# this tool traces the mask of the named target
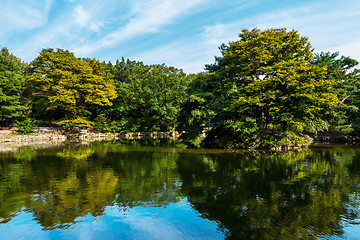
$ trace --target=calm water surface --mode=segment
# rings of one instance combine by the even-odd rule
[[[355,147],[335,146],[316,147],[298,152],[278,153],[262,151],[188,150],[178,146],[174,147],[161,142],[148,142],[141,146],[139,142],[107,142],[81,146],[69,145],[45,149],[37,149],[23,148],[13,153],[2,153],[0,165],[0,239],[203,239],[360,239],[360,149]]]

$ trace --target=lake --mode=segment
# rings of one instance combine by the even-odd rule
[[[154,141],[131,141],[99,142],[86,145],[69,144],[50,148],[20,148],[17,152],[0,153],[0,239],[203,239],[360,239],[360,147],[322,145],[299,151],[280,153],[268,151],[197,149],[187,149],[175,142],[158,140]]]

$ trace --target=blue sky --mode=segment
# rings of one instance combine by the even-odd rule
[[[204,65],[214,63],[214,56],[220,56],[218,48],[221,44],[236,41],[242,28],[252,29],[256,27],[260,29],[284,27],[297,30],[301,36],[307,36],[316,52],[327,51],[333,52],[339,51],[341,55],[349,56],[360,61],[360,0],[244,0],[86,0],[0,0],[0,47],[6,47],[18,57],[27,62],[32,61],[43,48],[62,48],[74,52],[77,57],[88,57],[113,62],[123,57],[149,64],[162,63],[184,69],[185,73],[195,73],[203,71]]]

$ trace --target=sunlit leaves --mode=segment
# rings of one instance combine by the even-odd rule
[[[217,62],[213,65],[208,65],[209,75],[199,74],[197,79],[191,87],[188,100],[184,104],[183,108],[184,116],[188,121],[180,120],[180,127],[188,132],[188,139],[197,138],[206,128],[211,129],[204,142],[212,146],[232,148],[237,147],[269,147],[282,145],[287,146],[294,146],[307,145],[309,142],[306,134],[326,130],[329,125],[325,119],[329,114],[331,109],[337,102],[337,97],[332,88],[334,81],[326,76],[326,67],[310,64],[313,55],[311,46],[307,38],[299,36],[297,32],[284,29],[269,29],[262,31],[258,29],[249,30],[243,29],[239,36],[240,40],[221,46],[222,58],[216,58]],[[206,115],[210,112],[216,113],[210,117]],[[308,122],[313,123],[310,128],[306,126]],[[292,142],[288,139],[298,139]],[[296,138],[288,137],[298,135]],[[305,140],[301,145],[301,139]]]
[[[335,80],[332,87],[338,96],[339,101],[333,112],[333,120],[332,122],[333,128],[340,130],[346,134],[352,132],[360,127],[360,120],[358,110],[360,103],[360,90],[359,86],[360,78],[360,70],[355,68],[358,64],[357,61],[348,57],[339,57],[339,53],[326,53],[316,54],[311,62],[313,64],[317,66],[325,66],[327,71],[326,74],[326,78]]]
[[[65,120],[58,123],[70,128],[75,126],[84,127],[90,126],[86,118],[90,114],[89,107],[93,105],[107,106],[112,104],[111,100],[116,97],[116,92],[112,82],[112,75],[106,71],[99,61],[95,60],[82,60],[74,56],[74,54],[66,50],[58,49],[55,51],[52,49],[44,49],[36,59],[31,62],[26,79],[29,86],[33,91],[32,97],[35,101],[44,102],[47,111],[53,110],[59,113]],[[81,121],[78,119],[84,119]]]

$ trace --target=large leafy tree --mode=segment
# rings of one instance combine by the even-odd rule
[[[326,78],[326,68],[310,64],[313,55],[311,46],[307,38],[299,36],[295,30],[289,31],[283,29],[268,29],[264,31],[257,29],[249,30],[243,29],[239,36],[240,40],[220,47],[222,58],[216,58],[216,63],[206,67],[211,74],[207,78],[200,80],[201,84],[209,86],[204,93],[193,88],[189,98],[186,103],[190,108],[184,108],[184,116],[194,117],[196,112],[191,106],[190,102],[195,100],[207,110],[212,109],[211,121],[201,118],[203,131],[205,127],[209,130],[205,140],[206,144],[224,147],[262,147],[302,145],[310,143],[309,133],[315,134],[319,131],[326,129],[329,125],[326,120],[327,110],[337,102],[336,95],[330,90],[334,80]],[[181,121],[180,128],[187,127],[191,131],[193,121]],[[205,96],[220,96],[222,97],[209,101]]]
[[[22,74],[25,64],[19,59],[12,54],[10,54],[7,48],[2,48],[0,52],[0,102],[1,126],[6,126],[14,120],[14,119],[22,117],[24,115],[24,111],[27,109],[21,100],[21,93],[23,89],[24,79]]]
[[[340,58],[338,52],[332,53],[328,52],[316,54],[315,55],[311,62],[318,66],[327,66],[327,78],[335,80],[333,88],[338,95],[339,103],[334,110],[334,116],[333,127],[345,133],[350,133],[355,130],[359,129],[360,125],[359,106],[360,108],[360,70],[355,68],[359,64],[356,60],[349,57],[341,56]]]
[[[126,122],[124,128],[129,128],[126,130],[141,131],[167,131],[174,127],[180,107],[180,104],[183,100],[185,96],[185,91],[188,82],[188,78],[182,70],[164,65],[146,65],[141,62],[126,60],[124,58],[120,61],[117,61],[115,65],[109,64],[109,68],[114,76],[114,83],[118,93],[118,98],[114,101],[114,105],[110,110],[108,115],[115,120],[121,120]]]
[[[178,130],[186,132],[186,138],[191,144],[196,146],[200,144],[202,135],[214,126],[220,126],[225,118],[226,113],[224,110],[229,104],[228,92],[231,90],[231,84],[222,80],[222,74],[219,72],[212,72],[210,73],[200,73],[196,75],[194,80],[190,82],[187,92],[187,97],[181,106],[181,110],[178,117]],[[184,133],[181,137],[185,137]]]
[[[91,124],[86,118],[91,114],[89,108],[94,105],[105,106],[112,105],[111,100],[116,97],[116,92],[112,82],[112,76],[103,66],[98,60],[82,60],[74,56],[74,54],[66,50],[58,49],[56,51],[52,49],[43,49],[38,57],[31,62],[28,72],[26,80],[29,86],[33,91],[32,97],[38,104],[37,108],[43,110],[52,112],[54,120],[61,120],[59,124],[70,128],[75,126],[86,127]]]

